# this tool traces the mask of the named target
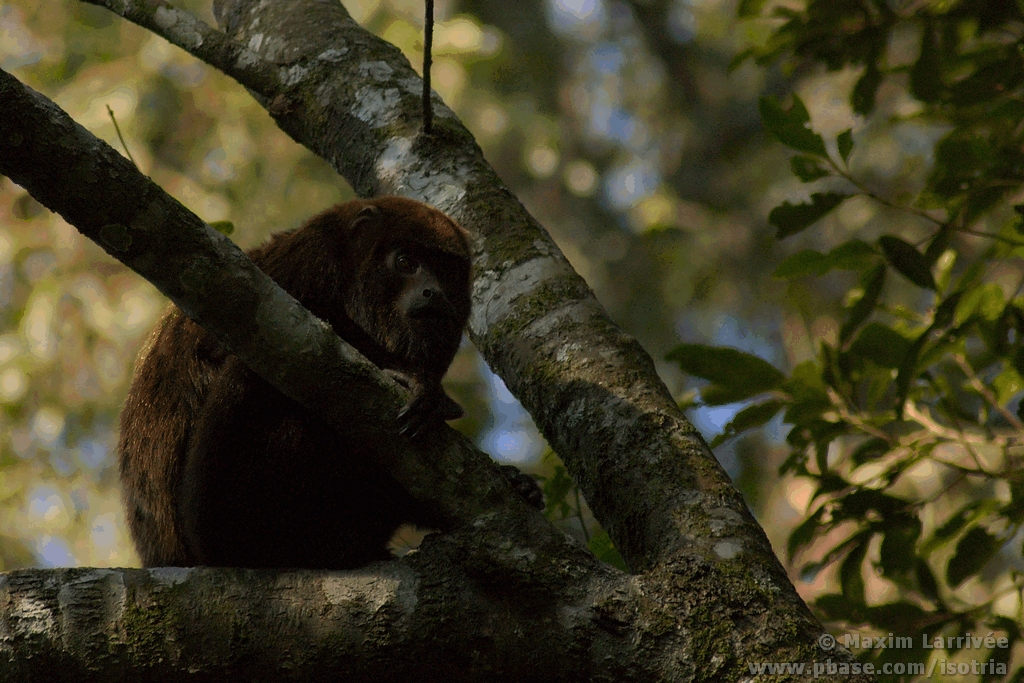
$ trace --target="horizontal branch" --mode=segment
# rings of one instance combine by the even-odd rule
[[[624,612],[614,634],[587,616],[618,596],[620,605],[634,614],[640,613],[643,597],[623,584],[623,574],[612,580],[581,552],[559,566],[573,570],[579,578],[556,593],[518,593],[474,580],[452,559],[453,541],[433,542],[428,538],[423,549],[404,561],[379,563],[359,570],[329,572],[203,568],[18,570],[0,576],[0,680],[87,683],[163,681],[282,681],[367,683],[443,680],[447,683],[539,680],[572,683],[610,680],[606,656],[628,663],[632,672],[615,681],[655,681],[648,656],[631,652],[631,637],[639,638],[645,624]],[[551,619],[554,613],[581,616]]]

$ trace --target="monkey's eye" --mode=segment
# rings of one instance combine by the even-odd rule
[[[418,269],[418,264],[414,258],[405,252],[399,252],[395,255],[394,262],[394,269],[399,273],[405,275],[413,275]]]

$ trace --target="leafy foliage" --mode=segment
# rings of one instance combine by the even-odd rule
[[[769,38],[740,55],[764,64],[823,65],[826,70],[860,69],[849,93],[851,110],[866,117],[861,127],[876,134],[899,127],[907,117],[880,111],[884,85],[918,100],[908,115],[941,127],[930,168],[915,185],[891,173],[886,185],[857,163],[859,145],[850,129],[838,134],[833,152],[813,130],[811,112],[795,94],[788,109],[770,98],[760,101],[764,126],[794,153],[790,167],[799,181],[828,189],[812,192],[810,204],[783,203],[768,214],[779,239],[808,236],[846,198],[856,195],[880,208],[881,237],[851,237],[827,251],[803,248],[781,262],[774,274],[793,283],[851,270],[859,277],[845,294],[838,334],[817,339],[817,354],[769,385],[756,370],[746,380],[736,375],[758,366],[747,358],[728,378],[727,394],[737,400],[769,395],[738,412],[713,443],[718,445],[783,413],[790,452],[780,471],[810,485],[806,518],[789,536],[788,553],[806,578],[827,570],[837,586],[813,601],[821,616],[838,627],[911,637],[916,650],[899,650],[899,661],[924,661],[935,652],[917,647],[926,638],[992,630],[1009,646],[969,656],[1002,663],[1020,679],[1024,674],[1011,649],[1020,638],[1024,584],[1019,540],[1024,533],[1024,228],[1018,202],[1024,183],[1024,16],[1021,3],[893,3],[853,0],[810,0],[802,11],[778,5],[771,10]],[[686,344],[668,355],[687,373],[713,381],[700,395],[707,405],[721,403],[723,376],[711,349],[701,349],[702,360]],[[910,31],[920,36],[915,56],[894,68],[893,39]],[[894,651],[868,649],[863,656],[877,663],[893,661]],[[758,17],[761,3],[742,3],[740,15]],[[950,645],[942,656],[956,659],[958,648]]]

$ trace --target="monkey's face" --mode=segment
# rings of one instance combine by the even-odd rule
[[[464,239],[454,243],[450,236],[453,229],[460,230],[444,215],[421,204],[414,203],[415,214],[409,215],[388,205],[361,211],[353,222],[354,249],[350,248],[350,256],[357,258],[352,272],[357,273],[346,308],[351,319],[388,351],[412,367],[444,372],[457,350],[470,310],[470,265]]]

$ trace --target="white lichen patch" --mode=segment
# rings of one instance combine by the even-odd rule
[[[446,105],[440,95],[435,91],[431,89],[432,110],[435,118],[440,119],[457,119],[457,115]],[[418,98],[422,98],[423,81],[418,77],[397,78],[397,83],[401,89]]]
[[[382,190],[387,193],[405,196],[422,201],[440,210],[450,214],[463,200],[472,170],[467,166],[461,166],[456,169],[456,174],[432,172],[433,165],[424,163],[422,159],[412,151],[412,139],[397,136],[390,139],[375,165]]]
[[[588,298],[581,300],[565,303],[541,316],[534,319],[523,329],[522,334],[545,340],[556,338],[560,333],[560,328],[580,326],[584,325],[595,316],[603,313],[595,299]],[[590,351],[584,363],[579,366],[584,367],[598,360],[599,356]],[[599,358],[608,366],[602,354]]]
[[[582,350],[582,346],[576,342],[569,342],[558,349],[556,353],[556,361],[560,363],[566,363],[571,361],[576,354]]]
[[[313,350],[316,343],[324,338],[324,333],[330,328],[325,322],[314,316],[309,316],[304,308],[290,295],[279,287],[271,287],[258,304],[254,319],[262,335],[256,335],[238,350],[241,356],[250,352],[258,356],[263,354],[262,349],[269,348],[280,349],[293,358]],[[267,368],[273,375],[268,378],[275,382],[281,380],[288,372],[287,364],[278,368],[276,363],[274,368]],[[294,344],[292,340],[298,340],[298,345]]]
[[[251,36],[250,37],[247,45],[248,49],[254,52],[258,52],[262,46],[264,39],[264,34],[260,33],[256,33]]]
[[[545,281],[561,277],[566,273],[564,262],[550,257],[539,257],[524,262],[502,273],[494,271],[480,275],[474,283],[473,299],[475,303],[469,325],[475,333],[482,334],[493,325],[504,319],[511,312],[513,302],[520,296],[531,291]]]
[[[310,68],[300,65],[294,65],[284,70],[282,78],[285,86],[292,86],[302,81],[310,72]]]
[[[715,544],[714,551],[719,558],[726,560],[732,559],[739,555],[743,550],[741,542],[737,539],[725,539]]]
[[[321,107],[325,108],[329,107],[337,88],[336,84],[332,81],[327,81],[319,85],[314,93],[314,97],[316,101]]]
[[[362,78],[369,77],[379,82],[382,82],[390,79],[394,72],[394,70],[387,62],[378,60],[378,61],[367,62],[359,65],[359,73]]]
[[[412,612],[417,603],[416,582],[410,571],[397,565],[391,566],[377,565],[362,569],[328,574],[322,578],[321,587],[326,602],[333,606],[345,607],[358,610],[364,609],[374,614],[388,604],[406,613]]]
[[[7,622],[12,632],[16,635],[45,635],[53,632],[54,626],[54,615],[43,601],[35,598],[18,596],[13,598],[13,604],[10,610]]]
[[[240,53],[236,62],[236,66],[243,69],[260,64],[263,60],[255,53],[249,50],[242,50]]]
[[[396,88],[388,88],[383,90],[373,86],[363,86],[355,94],[356,104],[353,113],[356,117],[373,128],[380,128],[392,125],[400,117],[399,105],[401,100],[400,91]]]
[[[163,6],[159,6],[154,13],[154,21],[161,29],[166,30],[172,27],[177,23],[178,19],[177,13],[174,9]]]
[[[345,56],[348,52],[349,48],[344,46],[339,48],[330,48],[319,54],[316,58],[317,61],[335,63],[343,61]]]
[[[192,571],[192,568],[178,567],[159,567],[157,568],[152,568],[148,570],[149,575],[158,582],[168,587],[180,584],[187,580]]]
[[[127,592],[122,573],[116,570],[104,569],[95,569],[78,575],[64,583],[58,592],[58,603],[62,619],[62,624],[66,637],[77,631],[90,633],[105,626],[111,626],[119,621],[123,614]],[[97,616],[101,616],[101,622],[97,623]]]
[[[579,627],[586,627],[590,625],[594,618],[594,612],[589,606],[571,605],[563,605],[558,607],[557,613],[558,623],[565,631],[570,632]]]
[[[162,30],[167,31],[178,25],[178,29],[173,34],[173,42],[180,42],[188,49],[194,49],[200,47],[203,43],[202,35],[197,29],[195,20],[188,15],[180,12],[175,9],[161,6],[156,9],[154,16],[154,21]]]

